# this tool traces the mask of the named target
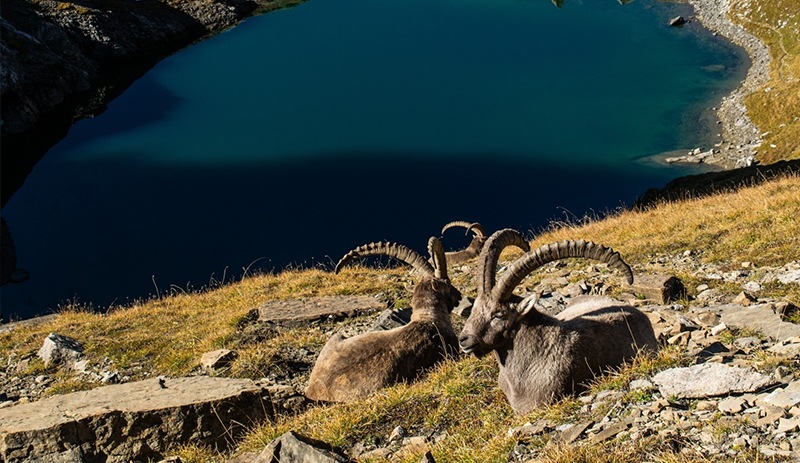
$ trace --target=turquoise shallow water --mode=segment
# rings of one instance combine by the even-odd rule
[[[622,6],[610,0],[567,1],[561,10],[546,1],[500,0],[312,0],[297,7],[250,19],[237,27],[164,60],[110,104],[105,114],[80,122],[45,157],[3,211],[17,246],[19,265],[31,271],[30,281],[1,289],[3,315],[28,316],[54,308],[60,301],[73,300],[104,306],[165,291],[171,286],[194,289],[242,275],[242,269],[279,269],[288,264],[327,265],[355,245],[387,238],[423,250],[427,239],[449,220],[478,220],[491,230],[507,226],[536,231],[550,220],[577,217],[630,204],[638,194],[688,171],[650,167],[635,160],[648,155],[709,144],[715,133],[703,122],[709,108],[740,82],[747,63],[741,52],[693,23],[683,29],[667,28],[668,17],[688,13],[685,6],[641,1]],[[463,236],[445,236],[448,245],[463,244]]]

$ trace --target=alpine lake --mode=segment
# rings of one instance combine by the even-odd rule
[[[2,319],[22,319],[51,312],[71,301],[102,309],[173,291],[192,291],[241,278],[245,274],[295,267],[331,267],[349,249],[376,240],[396,241],[424,253],[428,237],[439,236],[443,224],[454,220],[479,221],[489,233],[508,226],[533,234],[554,221],[573,221],[630,206],[643,191],[699,170],[693,167],[667,167],[647,160],[660,153],[712,146],[718,136],[712,108],[741,82],[750,63],[743,51],[692,21],[682,28],[668,27],[670,17],[693,14],[686,4],[639,0],[624,5],[612,0],[566,0],[560,9],[545,0],[311,0],[297,6],[248,19],[235,28],[198,43],[160,62],[96,117],[79,121],[45,156],[2,211],[16,246],[18,266],[30,271],[30,280],[0,288]],[[460,230],[444,234],[446,248],[463,247],[470,239]]]

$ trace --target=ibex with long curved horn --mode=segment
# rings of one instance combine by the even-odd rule
[[[482,356],[494,350],[500,369],[498,381],[512,408],[519,413],[529,412],[535,407],[583,390],[595,376],[620,366],[641,351],[655,351],[658,345],[649,319],[639,310],[606,297],[590,296],[577,299],[554,318],[534,309],[537,295],[522,298],[513,294],[515,287],[530,273],[549,262],[572,257],[600,260],[625,275],[630,284],[633,280],[633,274],[629,266],[611,248],[584,241],[565,241],[542,246],[523,255],[497,280],[497,262],[503,247],[525,241],[519,233],[508,228],[497,232],[487,239],[480,256],[477,280],[477,296],[471,313],[459,337],[459,343],[463,352]]]
[[[366,396],[382,388],[402,381],[413,381],[425,370],[433,366],[447,357],[458,355],[457,337],[452,327],[450,313],[461,298],[461,293],[449,283],[444,250],[439,240],[432,237],[429,241],[429,250],[433,264],[429,263],[422,255],[402,245],[385,242],[367,244],[350,251],[335,265],[337,273],[346,265],[362,257],[385,254],[411,266],[423,275],[423,280],[415,286],[411,303],[412,311],[411,320],[408,324],[391,330],[365,333],[346,339],[340,334],[333,335],[323,348],[312,371],[305,395],[312,400],[345,402]]]
[[[460,251],[450,252],[446,252],[447,263],[452,264],[463,262],[478,256],[487,237],[484,229],[480,223],[472,223],[465,221],[454,221],[446,224],[442,229],[441,233],[444,234],[445,231],[451,228],[458,227],[465,228],[468,232],[472,231],[474,235],[469,245],[464,249]]]

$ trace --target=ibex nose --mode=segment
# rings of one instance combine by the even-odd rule
[[[463,352],[469,354],[475,350],[475,343],[469,335],[464,335],[462,334],[459,338],[459,345],[462,351]]]

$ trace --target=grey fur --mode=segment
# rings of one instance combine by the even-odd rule
[[[448,357],[458,355],[458,341],[451,324],[450,313],[461,298],[460,292],[450,284],[447,274],[444,252],[438,239],[430,238],[429,247],[435,266],[432,272],[422,271],[424,279],[415,286],[411,304],[412,310],[411,321],[406,325],[386,331],[364,333],[347,339],[340,334],[332,336],[321,351],[310,376],[306,396],[313,400],[339,402],[347,402],[370,395],[380,389],[399,382],[409,382],[415,380],[422,372]],[[401,247],[403,251],[395,254],[404,256],[402,261],[410,265],[424,259],[414,251]],[[391,243],[385,243],[380,246],[371,246],[371,255],[381,254],[378,248],[387,250],[396,249],[401,246]],[[418,264],[414,268],[425,269],[424,265]]]
[[[658,345],[649,319],[637,309],[606,297],[590,296],[576,299],[563,311],[553,318],[534,309],[536,295],[524,299],[511,293],[513,287],[534,270],[549,262],[569,257],[597,258],[624,272],[632,280],[630,269],[611,248],[580,241],[569,241],[543,246],[520,257],[495,284],[497,261],[503,247],[522,238],[515,230],[506,229],[493,234],[486,242],[479,257],[478,292],[472,311],[459,337],[462,351],[481,356],[493,351],[500,366],[498,381],[512,408],[519,413],[526,413],[538,406],[584,390],[597,375],[619,367],[642,351],[657,351]]]

